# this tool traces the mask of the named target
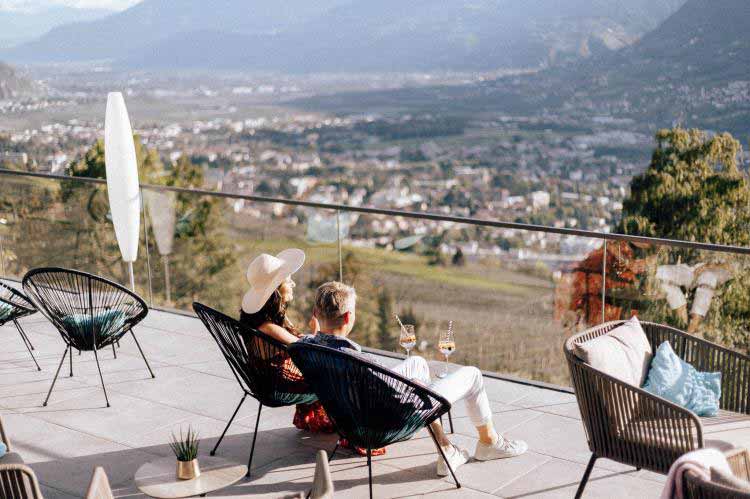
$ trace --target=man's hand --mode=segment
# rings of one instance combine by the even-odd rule
[[[320,331],[320,325],[316,317],[314,316],[313,315],[308,324],[308,326],[314,336],[315,335]]]

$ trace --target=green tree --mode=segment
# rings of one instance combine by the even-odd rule
[[[709,137],[704,131],[677,129],[661,130],[656,134],[657,146],[648,169],[632,180],[630,197],[623,202],[623,218],[619,229],[625,233],[693,241],[745,246],[750,243],[750,233],[747,229],[750,218],[750,194],[747,178],[738,168],[737,162],[742,149],[740,143],[727,133]]]
[[[623,218],[617,230],[627,234],[730,245],[748,246],[750,242],[750,188],[747,177],[738,167],[737,161],[742,151],[740,143],[727,133],[711,136],[702,131],[677,128],[656,133],[657,146],[648,169],[632,181],[630,195],[623,204]],[[640,245],[638,258],[654,261],[657,266],[684,263],[690,265],[718,265],[733,271],[732,279],[718,288],[707,315],[695,332],[725,344],[746,349],[750,343],[747,332],[750,328],[750,276],[745,258],[727,253],[709,252],[667,247],[645,248]],[[660,284],[655,278],[653,269],[640,286],[640,292],[652,302],[643,313],[648,319],[685,327],[684,319],[677,318],[661,298]],[[692,289],[683,289],[690,300]]]
[[[174,247],[170,260],[173,305],[187,307],[197,298],[219,305],[228,300],[234,307],[239,290],[227,290],[227,282],[234,282],[231,275],[236,253],[233,246],[224,234],[225,223],[222,212],[222,201],[217,198],[189,193],[178,193],[175,198],[176,225]],[[71,181],[61,182],[62,206],[66,213],[65,218],[69,223],[69,235],[63,239],[75,241],[73,266],[112,275],[112,268],[122,267],[115,277],[123,280],[125,275],[109,213],[106,185]],[[203,167],[193,164],[187,156],[182,156],[173,164],[166,167],[156,151],[144,147],[136,135],[135,143],[140,182],[145,183],[186,188],[202,188],[204,180]],[[80,158],[69,165],[68,172],[71,177],[106,178],[106,172],[103,141],[99,140]],[[152,283],[155,296],[163,296],[163,268],[154,259],[151,263]],[[141,289],[146,289],[148,272],[137,272]],[[149,232],[150,250],[152,255],[156,255],[153,233]],[[140,256],[146,254],[145,241],[141,238]]]

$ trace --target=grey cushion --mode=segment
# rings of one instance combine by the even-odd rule
[[[715,468],[711,468],[711,481],[716,484],[731,488],[744,493],[750,493],[750,482],[741,479],[733,475],[733,474],[722,471]]]
[[[23,459],[20,454],[14,452],[10,452],[0,457],[0,465],[17,464],[25,464]]]
[[[575,355],[584,362],[598,370],[634,386],[641,387],[646,378],[652,357],[652,350],[649,342],[637,318],[633,318],[605,334],[576,346]]]

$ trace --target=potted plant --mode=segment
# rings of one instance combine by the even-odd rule
[[[189,426],[187,432],[185,435],[181,428],[179,437],[173,433],[171,442],[169,444],[177,459],[177,478],[183,480],[188,480],[196,478],[200,475],[200,471],[197,458],[198,453],[199,441],[198,434]]]

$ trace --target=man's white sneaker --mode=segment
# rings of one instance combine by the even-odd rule
[[[528,450],[528,446],[524,441],[518,440],[508,440],[501,436],[494,445],[478,442],[474,456],[475,460],[484,461],[515,457],[522,455]]]
[[[450,450],[443,449],[443,451],[454,472],[462,465],[469,461],[469,455],[468,451],[459,448],[454,445],[452,445]],[[437,471],[437,475],[441,477],[447,476],[450,473],[448,467],[442,457],[438,453],[437,466],[436,464]]]

